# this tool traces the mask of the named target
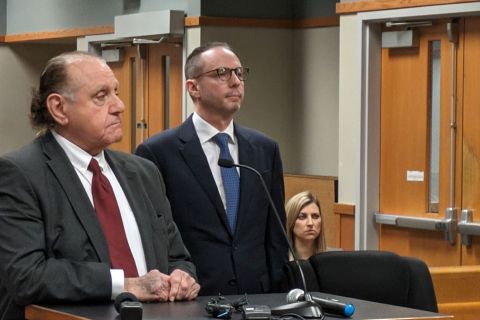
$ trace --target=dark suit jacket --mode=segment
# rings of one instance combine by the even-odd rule
[[[93,207],[74,169],[63,151],[50,132],[20,150],[0,158],[0,319],[23,318],[23,306],[31,303],[92,300],[108,302],[111,298],[111,281],[108,248]],[[195,269],[172,218],[169,203],[165,195],[164,183],[158,170],[151,162],[132,155],[106,150],[106,157],[124,191],[133,211],[139,227],[148,269],[158,269],[164,273],[170,273],[173,269],[180,268],[195,276]]]
[[[179,127],[165,131],[149,139],[137,149],[136,153],[155,162],[163,175],[174,219],[177,224],[197,270],[202,295],[257,293],[276,291],[282,275],[282,268],[287,261],[287,244],[279,223],[270,208],[268,199],[257,176],[249,171],[242,169],[240,183],[240,201],[237,216],[237,224],[235,234],[230,233],[224,207],[206,158],[190,117]],[[238,139],[239,162],[257,169],[264,178],[283,221],[285,224],[283,172],[278,145],[272,140],[259,132],[235,125],[235,134]]]

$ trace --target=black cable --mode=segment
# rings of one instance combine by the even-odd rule
[[[237,311],[241,311],[241,307],[245,305],[248,305],[248,298],[246,292],[242,297],[230,303],[235,310]]]
[[[294,318],[302,320],[306,320],[305,318],[297,314],[292,313],[288,313],[278,317],[271,317],[272,320],[281,319],[289,319]]]

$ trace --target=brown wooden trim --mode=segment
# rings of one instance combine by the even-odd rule
[[[455,316],[455,319],[470,319],[477,319],[478,315],[480,311],[480,302],[465,302],[463,303],[439,303],[438,306],[439,312],[445,314],[451,314]]]
[[[336,4],[336,14],[350,14],[359,12],[383,10],[427,6],[450,4],[466,3],[471,2],[476,2],[479,0],[364,0],[366,1],[348,2],[341,2]]]
[[[200,26],[200,17],[198,16],[186,16],[184,22],[185,27],[196,27]]]
[[[334,203],[334,213],[337,214],[350,215],[354,216],[355,214],[355,205],[349,204]]]
[[[322,17],[310,19],[294,20],[259,19],[245,18],[234,18],[216,17],[196,16],[194,17],[185,17],[185,27],[214,26],[250,27],[273,28],[305,28],[320,27],[339,26],[339,16],[326,17]]]
[[[185,27],[212,26],[232,26],[255,27],[278,28],[292,28],[292,21],[290,20],[259,19],[245,18],[216,17],[199,16],[195,17],[189,17],[185,18]]]
[[[449,304],[471,302],[480,302],[480,292],[478,289],[478,284],[480,280],[480,266],[476,265],[470,266],[456,266],[434,267],[429,267],[432,278],[436,294],[437,302],[440,304]]]
[[[33,41],[55,39],[74,38],[83,36],[92,35],[114,33],[114,26],[98,26],[94,27],[80,28],[59,30],[53,31],[39,32],[16,34],[8,34],[4,36],[4,42],[7,43]]]
[[[258,19],[242,18],[205,17],[202,16],[198,17],[185,17],[185,27],[212,26],[231,26],[252,27],[275,28],[305,28],[322,27],[339,26],[339,16],[312,18],[314,19],[291,20]],[[9,43],[33,41],[57,39],[73,38],[90,35],[114,33],[114,26],[110,25],[107,26],[102,26],[82,28],[69,29],[50,31],[1,35],[0,36],[0,43]]]
[[[29,305],[25,307],[25,315],[26,319],[31,320],[89,320],[86,318],[50,309],[36,305]]]
[[[470,266],[448,266],[434,267],[430,267],[430,271],[432,274],[444,276],[450,277],[453,274],[476,274],[480,275],[480,266],[478,265],[474,265]]]
[[[291,177],[307,179],[326,180],[336,180],[339,179],[335,176],[327,176],[309,175],[305,175],[293,174],[285,173],[284,176],[287,177]]]
[[[311,28],[324,27],[339,26],[339,16],[331,16],[327,17],[323,17],[307,19],[295,20],[293,24],[294,29],[295,28]]]

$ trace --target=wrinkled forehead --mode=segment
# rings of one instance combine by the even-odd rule
[[[66,57],[65,61],[67,68],[74,70],[76,69],[80,71],[86,69],[84,70],[89,70],[96,69],[100,71],[108,72],[112,71],[105,61],[99,58],[91,56],[72,55]]]
[[[106,82],[116,86],[118,82],[109,66],[102,59],[94,57],[76,56],[68,57],[66,66],[67,66],[69,81],[74,90],[79,86],[89,86],[101,82]]]

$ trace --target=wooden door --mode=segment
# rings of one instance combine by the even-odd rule
[[[173,43],[162,43],[148,46],[147,73],[148,71],[147,84],[148,92],[146,92],[148,109],[148,117],[149,121],[145,138],[165,129],[177,126],[182,122],[182,84],[183,80],[182,71],[182,45]]]
[[[462,211],[467,209],[472,213],[472,223],[480,223],[480,104],[480,62],[480,16],[458,19],[458,41],[450,41],[447,35],[447,20],[433,21],[433,26],[418,28],[419,47],[382,49],[382,62],[380,184],[380,212],[394,215],[432,219],[443,219],[448,208],[454,208],[459,220]],[[380,225],[380,249],[393,251],[403,255],[416,256],[424,260],[431,266],[459,266],[480,264],[480,236],[470,236],[469,244],[456,232],[453,244],[446,240],[444,232]],[[438,150],[436,164],[432,160],[432,150]],[[432,199],[431,188],[437,188],[436,199]],[[432,142],[432,135],[438,136],[438,145]],[[439,110],[434,112],[435,104]],[[434,68],[434,59],[437,64]]]
[[[450,100],[452,92],[452,45],[447,36],[447,20],[435,21],[431,27],[423,27],[416,29],[419,39],[419,47],[397,48],[382,48],[381,94],[380,199],[380,212],[402,216],[411,216],[425,218],[443,218],[446,208],[451,206],[450,188],[451,174],[450,170],[451,160],[450,121],[451,123]],[[445,240],[443,232],[421,230],[384,225],[380,225],[380,249],[394,251],[400,254],[420,257],[430,265],[459,265],[461,249],[458,242],[453,245]],[[438,169],[438,184],[433,184],[436,175],[432,176],[431,151],[431,141],[433,121],[436,121],[436,134],[439,139],[438,151],[436,161]],[[437,185],[437,201],[432,201],[429,190]],[[440,81],[434,82],[432,76],[434,72],[433,57],[437,57],[437,73],[435,77]],[[432,119],[434,100],[437,106],[437,115],[436,120]],[[432,89],[439,88],[432,95]]]
[[[109,63],[110,68],[112,69],[119,82],[119,96],[125,105],[125,112],[121,115],[122,123],[123,137],[121,141],[110,146],[110,148],[127,152],[131,152],[134,150],[136,139],[136,128],[137,118],[134,112],[132,112],[138,104],[137,94],[138,90],[136,80],[139,76],[137,71],[139,64],[140,66],[135,46],[121,48],[123,52],[123,57],[122,61]]]
[[[418,47],[382,49],[381,74],[379,212],[375,216],[379,232],[379,248],[408,256],[415,256],[428,263],[432,275],[439,311],[446,314],[453,314],[456,319],[470,320],[477,319],[480,311],[480,295],[478,285],[480,274],[480,146],[480,72],[480,17],[465,17],[452,20],[434,20],[432,26],[417,28],[419,42]],[[471,222],[462,221],[464,213],[471,213]],[[476,234],[466,238],[466,231]],[[448,235],[442,229],[452,231]]]
[[[465,18],[464,49],[462,76],[463,81],[460,85],[463,90],[463,120],[462,159],[462,183],[461,187],[462,203],[462,209],[467,209],[472,211],[473,223],[480,223],[480,17]],[[462,246],[462,265],[480,265],[480,236],[473,236],[471,238],[472,244]]]
[[[182,120],[182,47],[179,43],[164,42],[164,43],[122,47],[123,57],[122,61],[109,64],[120,83],[119,95],[126,107],[122,116],[123,138],[121,142],[112,145],[110,148],[127,152],[133,152],[140,143],[150,136],[165,129],[179,125]]]

